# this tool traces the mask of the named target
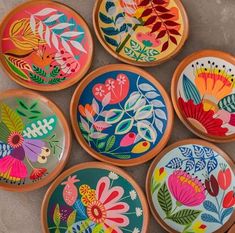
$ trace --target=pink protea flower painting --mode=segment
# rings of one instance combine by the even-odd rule
[[[75,185],[76,182],[79,182],[79,179],[77,179],[76,175],[74,176],[69,176],[67,181],[63,182],[61,185],[65,185],[63,192],[63,196],[64,200],[67,205],[71,206],[76,202],[78,195],[78,191],[76,186]]]
[[[87,213],[90,219],[94,222],[99,224],[103,222],[105,229],[112,229],[112,233],[120,233],[124,232],[119,228],[129,226],[129,218],[124,215],[129,209],[129,205],[126,203],[120,201],[124,193],[123,187],[117,186],[110,189],[110,180],[108,177],[104,177],[99,180],[96,189],[96,197],[94,201],[88,204],[87,209]]]
[[[176,170],[178,171],[173,171],[175,172],[169,176],[168,183],[169,189],[172,194],[179,204],[180,204],[191,207],[200,205],[205,199],[206,197],[205,193],[205,189],[203,185],[199,179],[181,170]]]

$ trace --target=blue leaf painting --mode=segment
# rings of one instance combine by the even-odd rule
[[[108,12],[110,8],[114,7],[115,5],[113,2],[109,1],[107,2],[105,8],[106,6],[106,11]]]
[[[104,23],[107,24],[109,24],[113,22],[113,20],[107,16],[100,12],[99,15],[100,20]]]
[[[176,169],[180,168],[181,167],[183,163],[182,159],[178,158],[173,158],[171,161],[170,160],[166,166],[167,168]]]
[[[8,155],[12,152],[12,148],[7,144],[2,142],[0,142],[0,158],[2,158]]]
[[[93,222],[88,223],[90,222],[87,221],[79,221],[72,225],[72,232],[75,233],[92,233],[93,231],[93,229],[95,225]]]
[[[206,222],[216,223],[220,223],[216,218],[209,214],[202,213],[204,214],[201,215],[201,219]]]
[[[200,160],[196,163],[195,168],[195,172],[201,171],[202,170],[206,167],[206,163],[205,160]]]
[[[214,156],[214,153],[212,149],[207,147],[204,147],[205,154],[207,158],[210,158]]]
[[[73,207],[74,207],[74,208],[77,212],[78,215],[81,220],[86,219],[87,219],[86,209],[85,208],[82,202],[78,199],[75,203]]]
[[[112,27],[109,27],[105,28],[101,28],[104,33],[109,36],[111,36],[119,34],[119,31]]]
[[[183,88],[185,96],[186,99],[189,100],[193,100],[195,104],[199,104],[201,102],[201,98],[199,92],[197,88],[192,82],[186,75],[183,75]]]
[[[118,45],[117,41],[107,36],[105,36],[105,38],[106,42],[112,45],[113,46],[118,47]]]
[[[195,164],[195,163],[194,159],[189,159],[191,160],[187,160],[186,165],[186,169],[185,167],[186,171],[190,171],[194,168]]]
[[[214,157],[213,157],[208,161],[207,166],[207,171],[209,175],[211,172],[217,168],[218,164],[218,162],[216,158]]]
[[[191,149],[186,147],[179,147],[180,150],[182,155],[183,155],[183,156],[188,158],[193,157],[193,153]]]
[[[197,158],[204,158],[205,152],[203,148],[199,146],[193,145],[194,151],[195,154]]]
[[[222,223],[224,219],[233,213],[233,208],[227,208],[229,209],[225,209],[222,213],[221,218]]]
[[[205,209],[211,212],[217,213],[217,209],[215,205],[215,204],[208,200],[207,200],[203,202],[203,205]]]

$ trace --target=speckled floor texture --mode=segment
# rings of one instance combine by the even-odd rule
[[[190,36],[182,51],[173,59],[159,66],[151,68],[146,68],[146,70],[154,75],[164,86],[169,94],[172,75],[176,67],[182,59],[193,52],[203,49],[218,49],[235,55],[235,45],[234,41],[235,35],[234,25],[235,21],[235,0],[182,0],[188,13],[190,24]],[[13,193],[0,190],[0,233],[38,233],[42,232],[41,228],[40,213],[41,204],[45,193],[48,187],[47,186],[39,190],[28,193]],[[92,25],[92,10],[95,0],[58,0],[67,4],[73,8],[81,14],[89,24],[95,41],[95,55],[91,71],[105,64],[120,63],[105,51],[96,38]],[[64,111],[69,122],[69,106],[72,95],[77,85],[65,90],[55,93],[42,93],[57,103]],[[84,151],[73,137],[71,155],[68,163],[65,169],[82,162],[92,161],[95,160]],[[185,138],[196,137],[186,129],[176,116],[175,118],[174,129],[169,144]],[[144,190],[145,185],[145,178],[150,162],[143,165],[126,169],[138,182]],[[0,91],[12,88],[22,88],[8,78],[6,74],[0,69]],[[0,0],[0,18],[4,16],[11,8],[24,1],[20,0]],[[149,233],[161,233],[165,232],[155,221],[151,216]],[[235,150],[234,143],[227,143],[219,146],[235,159]]]

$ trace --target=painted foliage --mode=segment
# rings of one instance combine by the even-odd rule
[[[183,115],[191,125],[196,128],[201,132],[210,136],[221,137],[229,136],[235,134],[235,93],[234,89],[235,83],[235,77],[234,79],[235,70],[233,65],[221,59],[212,57],[206,57],[197,60],[188,65],[183,71],[179,80],[177,89],[178,103],[180,109]]]
[[[174,0],[120,0],[116,1],[106,0],[102,0],[99,8],[98,17],[98,22],[101,33],[104,40],[109,45],[111,49],[124,58],[134,61],[143,62],[153,62],[166,57],[170,54],[174,52],[181,41],[184,30],[183,19],[180,11]]]
[[[46,106],[43,105],[36,100],[34,100],[27,98],[17,98],[19,99],[11,98],[13,99],[5,100],[0,102],[0,180],[9,184],[15,185],[16,184],[21,185],[38,181],[51,172],[52,167],[51,164],[60,162],[60,158],[63,151],[63,145],[64,141],[62,136],[57,136],[62,129],[56,115]]]
[[[97,77],[90,82],[83,91],[78,102],[77,119],[82,135],[90,146],[96,151],[106,156],[117,159],[130,159],[139,157],[153,149],[161,140],[166,129],[168,116],[168,111],[164,100],[158,89],[146,79],[135,73],[124,71],[114,71],[105,73]]]
[[[32,85],[55,85],[74,78],[83,70],[83,66],[88,62],[88,54],[91,52],[87,37],[88,32],[81,26],[82,22],[79,16],[73,11],[68,8],[54,3],[52,7],[48,7],[45,3],[41,4],[37,2],[33,3],[23,9],[20,9],[8,19],[2,33],[1,52],[6,65],[10,71],[12,75]]]
[[[163,221],[172,228],[180,232],[187,233],[209,233],[214,232],[223,226],[229,219],[234,212],[235,202],[235,193],[234,189],[235,177],[232,169],[222,156],[210,148],[199,145],[183,145],[168,152],[160,161],[157,165],[152,175],[151,184],[151,196],[155,209]]]
[[[54,191],[49,201],[47,213],[48,228],[50,232],[64,232],[69,233],[82,232],[89,233],[93,232],[106,233],[126,233],[130,232],[137,233],[141,232],[143,225],[143,210],[141,202],[137,193],[133,186],[125,179],[117,174],[104,169],[88,168],[76,172],[67,177]]]

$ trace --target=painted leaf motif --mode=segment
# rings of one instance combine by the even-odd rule
[[[92,107],[95,113],[98,114],[99,114],[99,105],[95,98],[93,98],[92,103]]]
[[[194,168],[195,164],[195,163],[194,159],[189,159],[191,160],[187,160],[186,165],[186,169],[185,167],[186,171],[190,171]]]
[[[140,60],[143,60],[147,62],[151,62],[156,61],[156,58],[155,57],[145,56]]]
[[[119,34],[119,31],[117,30],[113,27],[108,27],[106,28],[101,28],[104,33],[109,36],[113,36]]]
[[[12,148],[7,144],[2,142],[0,142],[0,158],[3,158],[8,155],[12,152]]]
[[[149,99],[154,99],[158,97],[160,95],[158,94],[154,91],[149,91],[151,92],[148,92],[144,95]]]
[[[139,85],[139,88],[143,91],[147,91],[145,92],[150,91],[155,91],[155,88],[149,84],[145,83],[143,83]]]
[[[103,23],[108,24],[112,23],[113,22],[111,18],[108,17],[101,12],[99,13],[99,17]]]
[[[135,116],[133,117],[137,120],[141,120],[149,118],[152,114],[153,110],[153,106],[151,105],[146,105],[142,107],[137,110]]]
[[[94,228],[92,232],[93,233],[105,233],[104,228],[103,230],[103,225],[101,224],[97,224]]]
[[[201,216],[201,219],[206,222],[217,223],[219,223],[219,221],[214,217],[212,215],[203,213]]]
[[[214,153],[212,149],[207,147],[203,147],[205,152],[206,157],[209,158],[214,157]]]
[[[232,214],[234,210],[234,208],[227,208],[229,209],[225,209],[222,213],[221,217],[222,223],[225,219],[225,218]]]
[[[135,52],[129,48],[127,47],[125,47],[124,50],[125,54],[129,57],[135,59],[137,59],[137,56]]]
[[[29,139],[42,139],[48,136],[55,130],[57,123],[57,117],[55,116],[50,116],[44,119],[36,120],[26,125],[24,130],[23,131],[23,137]]]
[[[140,136],[141,137],[145,140],[151,142],[155,142],[156,138],[157,138],[157,134],[156,133],[152,128],[152,127],[147,124],[143,121],[139,121],[138,123],[137,121],[137,125],[138,133]]]
[[[76,219],[76,211],[73,211],[69,216],[67,220],[67,224],[68,228],[70,227],[75,223]]]
[[[158,100],[152,100],[151,103],[154,107],[159,108],[165,107],[165,105],[162,101]],[[147,92],[147,94],[148,94],[148,93]],[[148,98],[148,97],[147,96],[147,98]]]
[[[131,119],[126,119],[122,121],[116,126],[115,130],[115,134],[121,135],[129,132],[132,128],[134,121],[134,119],[133,119],[129,118]]]
[[[10,131],[6,125],[2,122],[0,122],[0,141],[7,143],[8,142],[8,138],[10,133]]]
[[[114,146],[116,139],[115,135],[112,135],[112,136],[108,138],[105,149],[105,151],[108,151]]]
[[[167,218],[177,223],[182,225],[186,225],[190,224],[195,221],[201,212],[202,211],[190,209],[184,209],[182,210],[181,210],[177,212],[169,217]]]
[[[203,207],[207,210],[211,212],[217,213],[217,209],[215,205],[215,204],[208,200],[205,200],[203,203]]]
[[[30,71],[32,71],[31,66],[26,62],[22,59],[17,58],[10,56],[5,55],[5,58],[9,60],[9,62],[13,63],[11,64],[18,68],[22,71],[22,69]]]
[[[183,163],[183,160],[177,157],[175,158],[174,158],[168,162],[169,163],[165,166],[168,168],[175,169],[177,169],[181,167]]]
[[[74,24],[68,23],[62,23],[58,24],[54,26],[50,29],[55,30],[65,29],[73,25]]]
[[[205,152],[202,147],[194,145],[193,144],[194,152],[197,158],[204,158]]]
[[[166,114],[163,110],[159,109],[156,109],[155,112],[156,117],[161,118],[159,119],[167,120],[167,118]]]
[[[80,42],[73,40],[70,41],[73,47],[78,50],[84,53],[88,53],[87,52]]]
[[[162,133],[163,133],[163,129],[164,125],[162,121],[158,119],[155,119],[155,124],[157,129]]]
[[[170,193],[166,184],[165,182],[160,188],[158,192],[158,195],[157,196],[159,204],[164,212],[165,212],[165,213],[167,217],[170,213],[172,209],[172,199]]]
[[[124,105],[125,110],[129,111],[133,110],[138,103],[138,102],[141,98],[141,97],[140,93],[136,93],[132,95],[131,95],[127,101],[126,100],[125,107]]]
[[[89,135],[89,136],[94,139],[100,139],[104,138],[108,136],[109,135],[104,133],[98,132],[96,132]]]
[[[141,51],[141,47],[136,41],[132,40],[130,42],[131,47],[134,51],[139,52]]]
[[[88,220],[80,221],[79,221],[72,225],[72,232],[80,233],[92,233],[92,231],[95,225],[89,220],[91,219],[86,219]],[[67,229],[66,233],[71,233],[71,231],[68,231]]]
[[[74,210],[75,214],[77,211],[77,215],[79,216],[79,218],[83,219],[87,219],[86,209],[85,208],[82,202],[78,199],[75,203],[73,207],[74,207],[75,211]],[[72,225],[75,221],[71,224],[69,225]]]
[[[43,22],[48,23],[55,21],[60,18],[60,17],[64,15],[65,14],[56,14],[52,15]]]
[[[45,8],[43,9],[33,15],[37,16],[45,16],[49,14],[58,11],[56,9],[50,8]]]
[[[212,157],[208,162],[207,165],[207,170],[209,174],[214,170],[215,170],[218,165],[218,162],[216,158]]]
[[[183,75],[183,88],[185,96],[187,100],[193,100],[195,104],[199,104],[201,102],[201,98],[199,93],[196,87],[189,78],[185,75]]]
[[[124,114],[124,112],[122,110],[118,109],[111,109],[111,111],[110,109],[106,115],[105,120],[105,121],[110,124],[113,124],[119,122],[122,118]]]
[[[206,167],[206,163],[205,160],[200,160],[196,163],[195,168],[195,172],[201,171],[202,170]]]
[[[61,215],[60,211],[59,204],[57,204],[54,210],[53,216],[53,220],[56,226],[58,227],[60,225]]]
[[[17,113],[13,110],[7,105],[5,104],[1,104],[1,113],[2,121],[8,128],[11,132],[22,132],[23,128],[24,128],[24,124],[22,120]]]
[[[82,116],[80,116],[81,124],[81,129],[88,133],[90,132],[89,125]]]
[[[229,95],[225,97],[221,100],[219,101],[218,105],[220,109],[223,109],[231,113],[234,113],[235,111],[235,94],[230,94],[232,95]]]
[[[118,44],[116,40],[112,39],[112,38],[105,35],[104,37],[106,42],[115,47],[118,47]]]
[[[147,49],[149,50],[145,50],[144,53],[146,56],[150,57],[155,56],[159,54],[160,54],[160,52],[154,49]]]
[[[184,157],[189,158],[193,157],[193,153],[191,149],[186,147],[179,147],[181,153]]]
[[[74,56],[74,55],[69,45],[66,41],[67,40],[61,39],[61,42],[65,50],[73,56]]]

